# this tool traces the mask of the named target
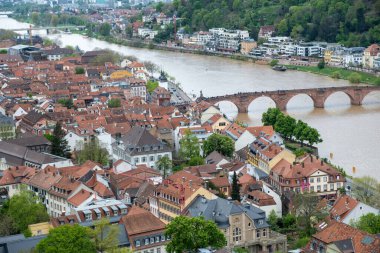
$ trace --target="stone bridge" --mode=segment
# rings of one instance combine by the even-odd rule
[[[315,88],[304,89],[284,90],[272,91],[254,92],[238,93],[224,96],[206,97],[201,97],[198,99],[208,102],[212,104],[216,104],[222,101],[229,101],[236,105],[239,113],[246,113],[251,102],[260,97],[268,97],[272,99],[280,110],[285,111],[288,103],[295,95],[306,94],[313,100],[315,108],[324,108],[325,100],[332,94],[338,92],[342,92],[348,95],[352,105],[361,105],[365,96],[374,91],[380,91],[380,86],[345,86],[343,87],[337,87]]]

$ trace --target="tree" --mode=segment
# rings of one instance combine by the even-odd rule
[[[96,253],[95,244],[91,237],[91,232],[89,228],[85,227],[84,227],[77,224],[73,225],[66,225],[60,226],[49,231],[48,236],[39,242],[36,247],[36,252],[41,253],[75,253],[79,252],[86,253]]]
[[[280,109],[276,108],[268,108],[268,110],[264,113],[263,113],[262,117],[262,121],[265,127],[266,126],[275,126],[276,122],[277,122],[277,118],[279,115],[283,115],[283,114]]]
[[[149,80],[146,85],[147,90],[150,94],[151,93],[159,86],[159,84],[157,81],[153,81]]]
[[[380,232],[380,214],[369,213],[365,215],[363,215],[361,216],[358,221],[353,223],[353,227],[354,226],[359,229],[367,232],[371,234],[379,234]]]
[[[206,220],[202,217],[196,217],[178,216],[171,221],[166,227],[165,235],[171,238],[170,242],[167,244],[166,249],[168,253],[190,252],[194,252],[200,248],[204,248],[209,247],[216,249],[223,248],[226,244],[226,239],[224,235],[213,221]]]
[[[279,133],[286,138],[292,138],[294,130],[296,126],[296,120],[290,116],[289,115],[279,114],[277,118],[276,122],[274,126],[275,131]]]
[[[73,100],[69,98],[69,99],[62,98],[57,101],[57,102],[61,104],[65,107],[69,109],[73,108]]]
[[[6,225],[9,229],[5,229],[4,234],[12,234],[16,231],[18,233],[28,233],[28,225],[48,221],[49,217],[47,213],[44,205],[38,202],[38,198],[33,192],[22,189],[19,193],[15,195],[3,206],[2,211],[5,221],[2,220],[2,225]]]
[[[121,107],[121,100],[118,98],[111,98],[108,102],[108,107],[111,108],[117,108]]]
[[[234,150],[234,144],[233,140],[226,136],[219,134],[215,133],[210,136],[204,141],[203,146],[204,155],[206,156],[211,153],[211,152],[216,151],[227,157],[232,157]]]
[[[156,167],[160,170],[163,175],[164,180],[166,177],[171,171],[173,165],[172,162],[168,156],[162,156],[156,163]]]
[[[85,69],[82,67],[76,67],[75,70],[75,74],[85,74]]]
[[[278,231],[278,218],[276,214],[275,210],[272,210],[269,215],[267,221],[269,225],[270,225],[272,230],[277,231]]]
[[[77,159],[80,164],[82,164],[88,160],[90,160],[94,162],[97,162],[103,165],[107,165],[109,162],[109,154],[107,150],[100,145],[98,140],[96,139],[95,139],[88,142],[83,145],[83,149],[79,151],[77,155]]]
[[[180,141],[179,157],[187,161],[194,157],[199,157],[200,155],[200,146],[197,138],[194,134],[193,135],[189,129],[187,129],[184,136],[183,137]]]
[[[91,60],[90,64],[94,66],[103,66],[106,64],[104,63],[110,62],[114,64],[117,64],[121,62],[122,56],[119,54],[110,50],[104,50],[106,51],[102,53],[97,56],[93,59]]]
[[[235,170],[233,175],[232,182],[232,187],[231,196],[232,200],[236,200],[238,201],[242,200],[240,198],[240,185],[239,187],[237,176]]]
[[[368,205],[372,206],[376,208],[380,208],[379,197],[380,199],[380,184],[375,178],[368,176],[358,178],[354,178],[352,184],[352,195],[360,201]]]
[[[319,133],[315,128],[309,127],[307,129],[307,134],[305,136],[305,140],[309,142],[310,145],[313,145],[322,142],[322,140]]]
[[[202,165],[206,162],[204,162],[204,158],[200,156],[195,156],[193,157],[189,160],[187,164],[190,166],[195,166]]]
[[[268,64],[273,67],[274,66],[278,64],[279,60],[275,59],[271,60],[272,61]]]
[[[294,209],[296,213],[299,226],[304,230],[307,236],[311,236],[315,231],[314,225],[319,221],[326,217],[327,213],[323,210],[317,207],[320,198],[316,195],[311,193],[306,193],[300,194],[300,193],[295,195],[294,200]]]
[[[110,220],[108,218],[104,218],[102,219],[94,222],[94,231],[92,231],[94,237],[96,250],[99,252],[113,252],[116,248],[117,250],[119,242],[118,239],[119,229],[117,224],[110,224]]]
[[[296,139],[302,143],[305,139],[305,133],[307,133],[307,131],[308,125],[302,121],[300,120],[298,120],[295,127],[294,132],[293,134]]]
[[[51,150],[51,154],[62,157],[66,157],[68,158],[71,156],[69,150],[67,140],[64,139],[65,135],[65,132],[64,132],[60,123],[61,122],[57,122],[54,129],[53,133],[52,142],[51,140],[52,145]]]
[[[144,61],[144,65],[148,72],[149,71],[151,75],[152,77],[154,73],[159,70],[159,67],[154,63],[150,61]]]
[[[324,69],[325,67],[325,62],[326,61],[322,60],[320,62],[319,60],[318,66],[317,64],[318,69]]]
[[[361,78],[360,74],[356,73],[353,73],[349,75],[348,80],[352,83],[359,83],[361,82]]]
[[[110,36],[111,26],[109,23],[102,23],[99,28],[99,31],[100,35],[104,36],[105,37]]]

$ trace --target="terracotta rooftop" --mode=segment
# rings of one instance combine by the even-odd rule
[[[156,231],[165,230],[165,224],[158,218],[148,211],[141,208],[137,206],[133,206],[129,211],[128,214],[122,217],[120,222],[124,225],[127,232],[129,236],[146,233],[152,233]]]

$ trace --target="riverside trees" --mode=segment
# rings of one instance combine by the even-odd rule
[[[293,139],[302,143],[306,141],[311,145],[313,145],[322,142],[322,140],[319,133],[316,129],[311,127],[306,123],[298,119],[298,121],[290,116],[283,113],[277,108],[269,108],[262,116],[262,121],[264,125],[272,125],[275,131],[279,133],[284,137],[289,139]]]

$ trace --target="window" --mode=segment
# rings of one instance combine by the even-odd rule
[[[161,253],[161,248],[160,247],[156,249],[156,253]]]
[[[155,238],[153,237],[151,239],[150,237],[150,242],[152,245],[155,241]]]
[[[321,181],[319,176],[317,179],[318,184],[320,181]]]
[[[135,243],[136,247],[140,247],[140,240],[136,240]]]
[[[86,216],[86,219],[87,221],[92,220],[92,214],[90,213],[88,213],[84,216]]]
[[[259,238],[260,238],[260,230],[258,229],[256,233],[256,237]]]
[[[327,184],[324,184],[323,186],[323,190],[326,191],[327,191]]]
[[[142,162],[146,162],[146,157],[142,157]]]
[[[158,236],[156,236],[156,243],[160,242],[160,237]]]
[[[321,191],[321,186],[319,185],[318,184],[317,189],[318,192]]]
[[[259,220],[259,224],[262,225],[263,224],[263,220]]]
[[[337,188],[340,188],[341,184],[341,183],[338,182],[337,184]]]
[[[265,237],[266,237],[266,229],[263,229],[263,231],[262,236]]]
[[[311,192],[314,192],[314,186],[311,186],[310,189]]]
[[[323,182],[327,182],[327,176],[326,176],[324,177],[323,178]]]
[[[334,184],[332,184],[334,183],[330,184],[330,190],[334,190]]]
[[[235,229],[234,227],[233,234],[233,241],[236,242],[241,241],[241,229],[237,227]]]
[[[161,239],[162,242],[165,241],[165,235],[163,235],[162,234]]]
[[[154,161],[154,156],[150,156],[150,160],[151,162]]]
[[[145,241],[145,245],[148,245],[149,243],[149,238],[146,238]]]
[[[139,158],[135,158],[135,160],[134,158],[135,164],[139,163]]]

